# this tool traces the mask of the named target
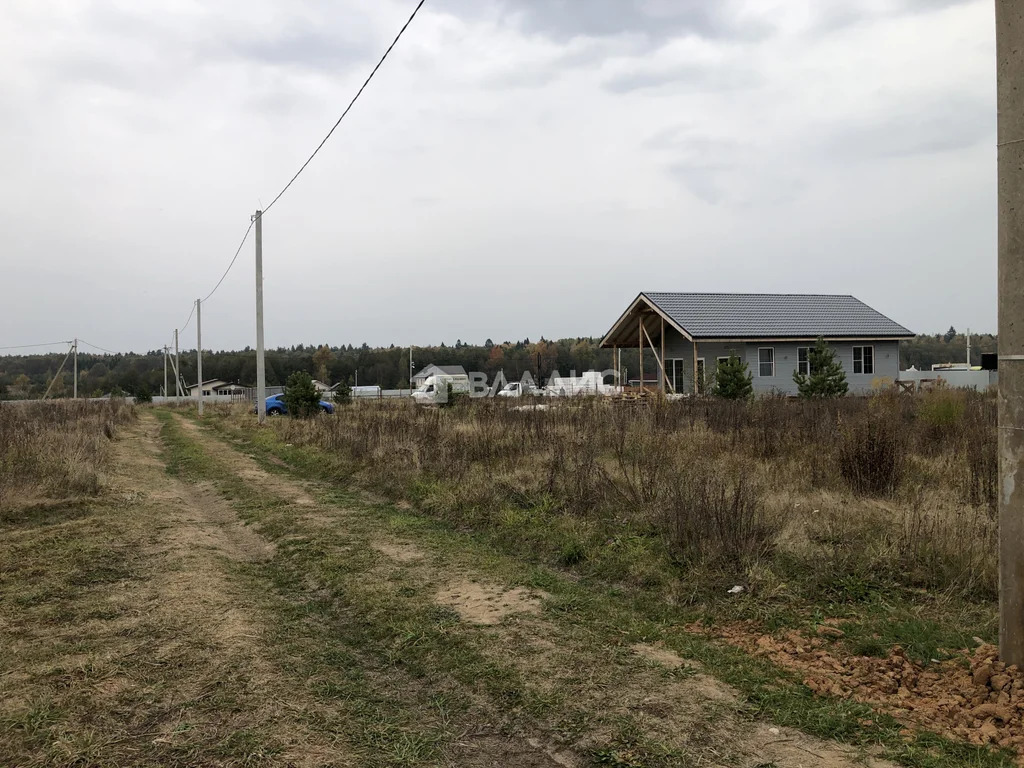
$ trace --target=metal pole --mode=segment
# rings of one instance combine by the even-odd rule
[[[78,340],[76,336],[74,343],[74,371],[73,394],[74,399],[78,399]]]
[[[203,385],[202,358],[201,329],[201,301],[197,298],[196,303],[197,339],[197,378],[198,384],[197,388],[198,408],[198,413],[199,417],[203,417]]]
[[[255,214],[255,256],[256,288],[256,349],[257,359],[256,363],[257,389],[256,394],[257,404],[258,424],[264,424],[266,417],[266,386],[265,375],[263,283],[262,238],[262,212],[258,209]]]
[[[1024,6],[1017,0],[995,0],[997,66],[998,160],[998,337],[999,371],[998,391],[999,501],[999,647],[1001,660],[1008,665],[1024,665],[1024,491],[1024,204],[1024,175],[1021,171],[1024,160],[1024,41]],[[1021,490],[1016,488],[1015,478],[1022,478]]]

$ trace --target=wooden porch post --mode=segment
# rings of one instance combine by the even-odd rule
[[[618,346],[613,344],[613,355],[612,366],[614,373],[614,385],[618,387],[621,383],[620,380],[621,376],[618,367]]]
[[[644,388],[644,369],[643,358],[644,344],[643,337],[644,333],[643,322],[643,316],[641,311],[638,321],[639,345],[639,378],[641,392]]]
[[[661,351],[661,363],[660,386],[661,393],[665,395],[666,389],[666,379],[667,379],[665,367],[665,324],[663,316],[661,319],[661,337],[660,341]]]
[[[699,394],[698,371],[698,352],[696,339],[693,340],[693,362],[694,384],[694,395]]]

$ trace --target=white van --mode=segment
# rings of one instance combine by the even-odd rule
[[[412,394],[413,399],[419,404],[434,404],[444,402],[447,397],[449,384],[452,394],[464,393],[468,394],[470,390],[470,382],[467,374],[458,374],[454,375],[444,374],[435,374],[428,377]]]
[[[513,397],[518,397],[537,394],[542,394],[542,391],[535,386],[531,382],[525,381],[523,382],[516,381],[506,384],[504,388],[497,393],[497,396],[502,398]]]

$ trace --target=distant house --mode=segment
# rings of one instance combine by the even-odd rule
[[[237,384],[232,384],[219,379],[210,379],[202,382],[203,396],[224,395],[240,395],[246,392],[245,388]],[[187,386],[188,397],[196,397],[200,386],[197,384],[192,384]]]
[[[823,337],[842,363],[851,393],[865,393],[880,383],[896,381],[899,375],[899,341],[914,337],[912,332],[850,295],[687,293],[649,292],[638,294],[601,341],[602,348],[639,348],[642,356],[654,356],[660,390],[670,393],[700,393],[721,362],[734,355],[745,361],[752,375],[755,393],[797,394],[794,371],[809,372],[808,353],[818,337]]]
[[[431,375],[443,374],[452,376],[456,375],[465,376],[467,371],[461,366],[453,366],[449,365],[441,366],[430,364],[413,375],[412,380],[413,387],[418,387]]]
[[[332,392],[337,385],[331,386],[324,383],[318,380],[314,379],[312,383],[318,392],[322,394],[326,392]]]

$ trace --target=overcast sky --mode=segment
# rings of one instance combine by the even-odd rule
[[[996,330],[996,192],[994,22],[991,0],[429,0],[356,106],[304,174],[264,219],[267,343],[397,344],[602,335],[640,290],[851,293],[914,331]],[[0,4],[0,346],[78,337],[115,350],[159,348],[222,275],[255,210],[273,198],[324,135],[410,13],[414,0],[13,1]],[[204,348],[254,346],[254,269],[252,240],[217,293],[204,306]]]

